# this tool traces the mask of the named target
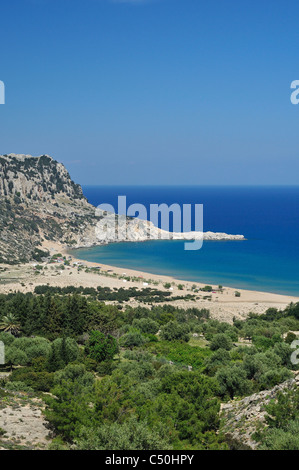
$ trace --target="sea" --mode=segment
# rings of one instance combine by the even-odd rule
[[[96,206],[103,203],[111,204],[117,212],[118,196],[127,196],[127,206],[136,203],[144,204],[150,214],[150,204],[179,204],[182,208],[184,204],[203,204],[203,230],[245,235],[246,241],[204,241],[201,249],[197,251],[184,251],[184,241],[163,240],[140,242],[123,242],[85,249],[76,250],[76,257],[80,259],[156,274],[169,275],[182,280],[254,290],[299,296],[299,186],[285,187],[236,186],[230,187],[200,186],[83,186],[83,191],[90,203]]]

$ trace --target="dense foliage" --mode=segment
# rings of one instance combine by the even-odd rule
[[[53,292],[47,289],[45,293],[33,294],[12,294],[0,296],[0,340],[5,343],[6,365],[2,367],[13,371],[8,381],[1,386],[40,393],[51,392],[51,395],[42,395],[47,405],[45,413],[59,446],[72,446],[79,449],[229,449],[225,436],[219,432],[219,412],[221,402],[270,388],[290,378],[298,367],[291,362],[291,342],[299,328],[299,305],[291,305],[283,312],[271,309],[263,316],[251,315],[246,321],[235,320],[232,325],[209,319],[209,311],[192,308],[184,310],[169,305],[131,308],[120,305],[108,305],[89,294]],[[266,448],[298,448],[298,441],[293,437],[299,422],[298,393],[287,398],[283,395],[268,408],[270,431],[264,439],[262,431],[258,437]]]

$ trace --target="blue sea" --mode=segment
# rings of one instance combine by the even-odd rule
[[[127,198],[127,204],[142,203],[149,209],[149,204],[204,204],[204,231],[223,232],[231,234],[244,234],[246,241],[204,241],[202,249],[197,251],[184,251],[184,241],[159,240],[140,243],[117,243],[95,248],[76,250],[76,256],[81,259],[158,274],[171,275],[178,279],[203,282],[207,284],[219,284],[233,287],[287,294],[299,296],[299,187],[201,187],[164,186],[104,187],[86,186],[82,188],[89,202],[96,206],[102,203],[110,203],[117,209],[117,197],[124,194]]]

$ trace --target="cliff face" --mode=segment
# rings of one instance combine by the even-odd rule
[[[48,156],[35,157],[11,154],[0,156],[0,211],[1,215],[0,222],[0,262],[6,263],[25,262],[33,258],[39,259],[41,255],[38,250],[42,249],[43,240],[50,240],[57,241],[69,246],[84,245],[85,241],[94,230],[97,219],[95,215],[95,208],[89,204],[83,195],[81,187],[73,182],[64,166]]]
[[[64,166],[54,160],[50,156],[44,155],[39,157],[35,157],[24,155],[17,155],[11,154],[0,157],[0,195],[10,197],[18,194],[21,199],[31,200],[32,202],[36,201],[49,202],[53,204],[56,195],[60,194],[72,199],[83,200],[84,198],[81,187],[73,182]]]
[[[276,401],[279,393],[285,393],[289,390],[297,389],[299,385],[299,375],[296,375],[294,379],[291,379],[276,386],[270,390],[263,391],[244,398],[241,400],[236,400],[227,404],[222,404],[221,409],[221,431],[229,438],[235,449],[244,450],[256,450],[260,444],[254,438],[256,432],[267,429],[266,418],[268,414],[265,409],[265,405],[269,405],[270,401]]]
[[[63,247],[88,247],[105,243],[124,240],[133,241],[142,241],[161,238],[209,240],[244,240],[243,235],[229,235],[222,233],[203,232],[185,234],[177,233],[170,234],[157,228],[150,222],[105,213],[89,204],[83,194],[81,187],[73,182],[64,166],[46,155],[38,157],[11,154],[0,156],[0,263],[9,263],[26,262],[32,259],[39,260],[48,253],[41,253],[44,241],[60,242]],[[118,231],[122,236],[118,237]]]

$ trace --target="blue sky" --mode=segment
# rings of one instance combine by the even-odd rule
[[[291,0],[224,0],[130,0],[2,0],[0,8],[1,20],[1,45],[0,78],[6,84],[6,104],[0,106],[0,153],[49,154],[66,165],[75,181],[84,184],[298,184],[299,164],[299,107],[290,103],[290,83],[299,78],[299,41],[298,2]]]

